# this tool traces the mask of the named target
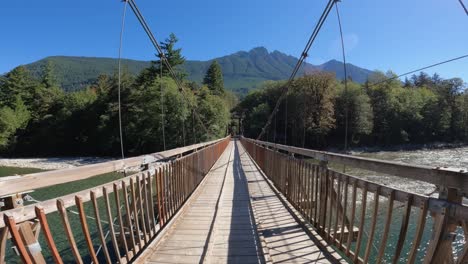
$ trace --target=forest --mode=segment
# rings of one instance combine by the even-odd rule
[[[348,146],[390,146],[404,144],[422,144],[434,142],[449,142],[468,143],[468,88],[461,78],[443,79],[437,74],[430,76],[423,72],[401,81],[392,71],[386,73],[380,72],[373,73],[364,84],[359,84],[351,80],[347,81],[347,90],[343,81],[337,80],[333,74],[322,72],[310,73],[293,81],[284,100],[262,139],[278,143],[310,148],[323,148],[332,147],[343,149],[346,135]],[[263,87],[248,94],[234,110],[237,116],[242,117],[242,127],[245,137],[257,138],[280,95],[285,82],[267,82]],[[344,133],[347,122],[348,132]]]
[[[120,156],[120,149],[118,110],[118,75],[100,75],[93,84],[82,90],[73,92],[65,92],[57,83],[54,73],[54,65],[49,63],[44,65],[43,74],[38,78],[33,78],[25,67],[19,66],[0,78],[0,153],[4,156],[94,155],[99,156]],[[202,86],[185,80],[185,73],[178,67],[186,62],[179,49],[175,48],[177,38],[172,33],[169,38],[161,43],[165,56],[181,78],[185,88],[182,93],[170,75],[166,67],[162,67],[159,60],[153,61],[150,66],[137,75],[131,75],[124,68],[121,78],[121,101],[123,140],[126,155],[149,153],[205,141],[226,136],[230,117],[230,109],[236,105],[236,97],[224,89],[221,68],[216,61],[209,67]]]
[[[468,142],[468,89],[461,78],[444,79],[436,74],[430,76],[423,72],[401,81],[393,72],[373,72],[363,84],[355,82],[350,78],[345,82],[336,78],[335,74],[322,71],[311,71],[293,81],[284,100],[262,139],[285,144],[320,149],[330,147],[344,148],[345,136],[349,147],[368,146],[389,146],[403,144],[419,144],[435,142]],[[122,125],[125,155],[134,155],[155,152],[223,137],[229,133],[242,133],[247,137],[255,138],[259,135],[279,97],[286,81],[267,81],[259,88],[252,91],[239,102],[234,94],[224,88],[223,74],[220,64],[213,60],[206,72],[201,85],[188,79],[183,67],[186,61],[180,48],[175,48],[178,39],[172,33],[161,45],[166,57],[185,87],[182,91],[159,59],[151,62],[150,66],[137,74],[131,74],[125,66],[120,78]],[[30,156],[73,155],[120,156],[118,101],[119,77],[118,73],[101,75],[84,89],[66,92],[58,83],[53,63],[43,64],[40,75],[30,73],[26,67],[20,66],[0,77],[0,156]]]

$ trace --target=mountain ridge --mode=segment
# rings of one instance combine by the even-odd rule
[[[222,69],[226,88],[241,94],[246,94],[249,90],[257,88],[265,81],[272,80],[283,80],[288,78],[298,60],[296,57],[275,50],[270,52],[265,47],[257,47],[247,51],[241,51],[209,60],[187,60],[182,68],[187,72],[189,80],[201,83],[208,68],[212,61],[217,60]],[[101,74],[114,74],[117,67],[117,59],[113,58],[77,56],[50,56],[43,59],[24,65],[35,77],[41,76],[43,65],[50,61],[54,66],[54,71],[59,83],[65,90],[70,91],[82,89],[91,84]],[[319,65],[305,63],[298,72],[299,76],[307,72],[318,71],[327,71],[335,73],[338,79],[344,79],[343,63],[334,59]],[[347,63],[348,76],[357,82],[361,83],[365,82],[368,76],[373,71]],[[123,59],[121,64],[132,74],[137,74],[143,69],[150,66],[150,61]]]

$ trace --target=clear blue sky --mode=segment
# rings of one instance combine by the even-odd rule
[[[172,31],[179,37],[184,56],[192,60],[205,60],[263,45],[270,50],[278,50],[297,57],[301,52],[327,0],[241,0],[231,1],[209,0],[174,0],[168,1],[138,0],[136,1],[158,40],[162,40]],[[344,0],[340,5],[349,62],[369,69],[392,70],[399,73],[457,56],[468,54],[468,18],[457,0]],[[93,0],[67,1],[61,0],[16,0],[4,1],[0,7],[1,38],[0,43],[0,73],[6,72],[18,65],[32,62],[47,56],[58,55],[117,57],[120,22],[123,3],[118,0],[97,1]],[[312,48],[308,62],[318,64],[331,59],[341,60],[336,14],[333,10]],[[123,54],[126,58],[149,60],[154,58],[154,50],[130,9],[128,9]],[[446,78],[458,76],[468,82],[468,58],[429,71],[436,71]]]

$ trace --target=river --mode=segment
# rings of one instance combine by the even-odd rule
[[[449,168],[467,172],[468,170],[468,147],[457,147],[459,148],[436,149],[431,149],[392,151],[360,152],[352,152],[353,155],[417,165],[425,165],[431,167]],[[409,192],[427,195],[437,197],[437,193],[435,185],[425,182],[410,180],[404,178],[355,169],[347,168],[346,172],[352,175],[358,176],[377,183]],[[389,244],[385,254],[385,263],[391,263],[392,257],[392,253],[397,242],[402,214],[403,214],[402,208],[394,207],[397,208],[392,222],[390,235],[388,240]],[[424,253],[432,234],[432,220],[430,216],[427,216],[427,221],[416,262],[421,264],[424,258]],[[453,251],[455,255],[459,254],[466,242],[463,236],[463,231],[459,228],[453,244]],[[405,262],[408,255],[409,249],[410,241],[406,241],[399,262]],[[408,229],[408,234],[414,234],[416,227],[416,217],[411,217]],[[376,258],[376,242],[371,252],[371,262]],[[383,230],[383,220],[381,217],[376,230]],[[371,215],[367,213],[365,229],[368,229]],[[375,241],[379,241],[381,234],[377,231]],[[464,198],[463,204],[468,204],[468,199]],[[368,201],[372,200],[373,196],[368,196]],[[416,211],[412,209],[412,215],[415,216]],[[335,169],[340,168],[336,165]]]

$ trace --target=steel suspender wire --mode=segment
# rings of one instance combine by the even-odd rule
[[[165,96],[163,84],[162,75],[162,70],[163,64],[161,59],[160,61],[160,81],[161,97],[160,102],[161,100],[161,117],[162,127],[163,145],[163,149],[166,150],[165,129],[165,123],[164,104],[164,96]]]
[[[161,47],[154,36],[146,22],[134,0],[127,0],[129,3],[132,10],[145,31],[151,42],[156,49],[161,59],[164,63],[175,82],[178,87],[179,91],[184,97],[186,99],[184,92],[185,90],[182,83],[180,79],[174,71],[172,67],[167,59],[164,54]],[[191,106],[194,109],[195,115],[201,126],[205,131],[207,135],[213,135],[206,127],[202,121],[197,111],[195,106]]]
[[[121,152],[121,156],[123,160],[125,158],[124,149],[123,136],[122,127],[122,123],[121,102],[121,60],[123,41],[123,37],[125,25],[125,21],[127,5],[128,1],[125,1],[122,16],[119,47],[118,54],[118,110],[119,132],[120,144]]]
[[[277,114],[280,105],[282,101],[285,97],[287,93],[290,84],[291,84],[300,68],[311,47],[325,21],[333,6],[336,0],[329,0],[329,1],[315,27],[313,32],[308,41],[299,59],[288,80],[284,86],[283,86],[281,95],[276,103],[274,108],[257,138],[257,140],[261,138],[265,133],[267,128],[271,123],[273,119],[273,116]]]
[[[348,87],[347,83],[348,79],[346,61],[345,47],[344,43],[342,27],[340,15],[338,5],[338,3],[335,3],[335,7],[338,21],[341,44],[342,54],[344,73],[344,86],[345,92],[344,90],[345,97],[344,95],[345,103],[344,107],[345,113],[345,120],[344,151],[346,152],[348,148],[348,118],[349,112],[348,91]]]

